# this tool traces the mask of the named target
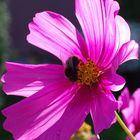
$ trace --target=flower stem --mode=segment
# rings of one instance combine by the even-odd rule
[[[115,110],[115,114],[118,122],[127,135],[129,136],[131,140],[136,140],[132,133],[131,133],[122,120],[116,111]]]

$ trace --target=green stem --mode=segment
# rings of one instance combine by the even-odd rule
[[[132,133],[131,133],[122,120],[116,111],[115,110],[115,114],[118,122],[127,135],[132,139],[130,140],[136,140]]]

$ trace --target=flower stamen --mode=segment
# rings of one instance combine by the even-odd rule
[[[88,59],[86,63],[80,62],[78,66],[78,70],[77,73],[78,77],[77,82],[81,84],[84,84],[90,86],[98,82],[99,78],[100,72],[98,68],[95,64],[91,59]]]

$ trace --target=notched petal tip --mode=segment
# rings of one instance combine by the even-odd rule
[[[5,73],[0,77],[0,81],[3,83],[7,82],[6,81],[5,78],[7,73],[9,69],[10,64],[16,64],[13,62],[6,61],[4,64],[5,68]]]
[[[5,75],[4,73],[1,77],[0,81],[3,83],[5,83]]]

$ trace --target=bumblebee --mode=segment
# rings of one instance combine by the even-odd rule
[[[73,56],[69,58],[66,62],[65,74],[68,79],[74,82],[77,81],[78,77],[77,73],[78,69],[78,65],[80,61],[79,58],[75,57],[77,56]]]

